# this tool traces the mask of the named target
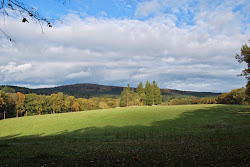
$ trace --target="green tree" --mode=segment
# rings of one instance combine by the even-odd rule
[[[15,93],[15,90],[14,89],[7,86],[4,86],[3,89],[2,87],[0,92],[5,93]]]
[[[250,81],[247,82],[249,83],[247,83],[245,92],[246,96],[246,101],[249,105],[250,103]]]
[[[242,75],[241,73],[240,76],[245,76],[247,80],[246,90],[245,91],[246,97],[246,101],[247,101],[249,105],[250,103],[250,47],[246,46],[248,45],[246,44],[242,46],[241,50],[241,54],[236,54],[235,58],[237,59],[239,63],[245,62],[247,64],[247,68],[242,71]],[[250,44],[250,39],[249,42]]]
[[[15,104],[15,93],[5,93],[7,94],[2,94],[2,96],[6,104],[4,107],[4,111],[6,111],[6,118],[9,117],[14,117],[16,115]]]
[[[134,92],[132,91],[128,83],[128,87],[125,87],[121,93],[120,104],[121,107],[125,107],[131,105],[133,97]]]
[[[154,80],[152,84],[153,94],[153,104],[156,105],[163,103],[162,102],[161,90],[160,89]]]
[[[25,97],[25,103],[26,115],[35,114],[36,112],[36,104],[34,102],[36,98],[37,95],[34,93],[29,93],[31,94],[26,94]]]
[[[140,82],[136,89],[136,93],[137,93],[139,97],[140,105],[144,105],[145,103],[145,95],[146,97],[144,90],[142,82]]]
[[[236,54],[235,58],[237,59],[239,63],[245,62],[247,64],[247,68],[243,70],[241,76],[245,76],[248,81],[250,81],[250,49],[246,44],[244,45],[243,45],[241,49],[241,54],[239,55],[240,54]],[[249,42],[250,44],[250,39]]]
[[[153,90],[153,89],[150,83],[147,81],[145,85],[145,90],[144,88],[145,92],[145,104],[148,105],[152,106],[154,101]]]

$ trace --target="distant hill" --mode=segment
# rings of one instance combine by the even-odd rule
[[[23,87],[13,86],[11,86],[5,85],[12,88],[17,92],[20,92],[25,94],[32,93],[49,95],[53,93],[63,92],[65,94],[71,95],[76,97],[78,98],[82,97],[86,98],[93,97],[105,97],[103,96],[112,97],[119,97],[124,87],[114,86],[107,86],[95,84],[83,83],[81,84],[77,84],[60,86],[52,88],[47,88],[31,89]],[[222,93],[202,92],[186,91],[170,89],[161,89],[162,95],[181,96],[194,96],[198,97],[217,96],[221,94]],[[0,88],[5,86],[3,85],[4,86],[0,86]]]

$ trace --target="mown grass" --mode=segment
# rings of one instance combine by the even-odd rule
[[[15,118],[0,121],[0,166],[111,166],[245,166],[249,165],[249,132],[250,128],[249,106],[231,105],[187,105],[185,106],[164,106],[120,108],[112,109],[49,115]]]

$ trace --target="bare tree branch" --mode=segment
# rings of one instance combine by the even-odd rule
[[[2,0],[0,3],[0,15],[3,15],[4,17],[4,26],[5,24],[5,17],[11,15],[9,14],[12,10],[16,15],[21,16],[22,16],[22,22],[25,23],[29,23],[29,18],[33,21],[39,24],[41,28],[42,32],[43,35],[44,33],[43,28],[44,22],[48,27],[52,27],[52,25],[55,21],[59,21],[61,24],[62,22],[61,20],[53,19],[48,18],[40,16],[40,14],[32,7],[23,3],[21,0]],[[7,40],[12,41],[12,39],[0,26],[0,36],[1,38],[1,33],[3,37],[9,39]],[[70,1],[71,0],[57,0],[64,4]]]

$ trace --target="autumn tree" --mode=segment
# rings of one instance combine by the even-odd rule
[[[23,113],[25,110],[25,95],[19,92],[17,92],[14,97],[15,106],[16,112],[16,117],[18,117],[18,115]]]
[[[169,105],[181,105],[181,100],[180,100],[176,98],[171,100],[170,99]]]
[[[79,106],[79,110],[82,111],[91,110],[92,107],[90,103],[90,100],[83,98],[79,98],[75,100],[78,102]]]
[[[65,107],[64,104],[65,106],[64,99],[65,101],[65,96],[62,92],[58,92],[60,93],[54,94],[54,93],[50,95],[51,107],[51,108],[53,112],[53,114],[56,113],[61,113],[63,108]]]
[[[114,108],[118,106],[119,104],[119,99],[110,98],[106,98],[106,102],[109,107],[110,108]]]
[[[103,101],[102,100],[99,104],[99,109],[108,109],[109,107],[107,103]]]
[[[242,88],[238,89],[234,89],[232,90],[228,93],[222,93],[218,98],[218,103],[225,104],[245,104],[247,103],[246,99],[245,88]]]
[[[71,112],[78,111],[79,111],[79,104],[76,100],[74,96],[67,96],[65,102],[65,106],[66,110]]]
[[[3,113],[4,117],[5,120],[5,112],[7,111],[4,111],[4,107],[6,104],[4,101],[4,100],[1,93],[0,94],[0,111]]]

